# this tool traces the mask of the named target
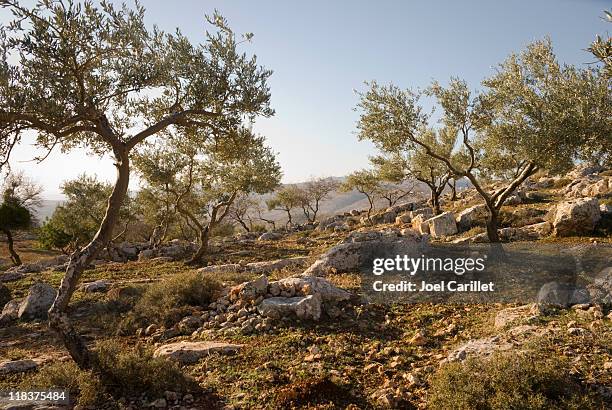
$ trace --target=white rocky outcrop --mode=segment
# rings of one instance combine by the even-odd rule
[[[441,214],[431,218],[425,221],[429,226],[429,232],[433,238],[441,238],[453,235],[458,232],[454,214],[451,212],[445,212]]]
[[[561,202],[557,205],[552,223],[553,227],[553,235],[558,236],[587,235],[593,232],[597,223],[601,217],[598,201],[596,198],[581,198]]]
[[[485,204],[478,204],[470,207],[460,212],[456,217],[456,222],[458,229],[462,231],[466,231],[479,224],[485,223],[489,213]]]
[[[18,319],[45,319],[47,316],[47,312],[55,300],[57,293],[55,289],[49,285],[44,283],[35,283],[29,290],[28,294],[21,303],[19,308],[18,315]]]

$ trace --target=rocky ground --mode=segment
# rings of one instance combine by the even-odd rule
[[[305,225],[290,233],[242,234],[216,241],[207,267],[191,268],[180,261],[192,245],[176,241],[154,251],[143,244],[122,244],[87,269],[71,305],[71,316],[91,345],[121,353],[112,363],[118,369],[132,369],[115,375],[110,387],[103,389],[73,366],[62,344],[48,331],[44,317],[61,279],[66,257],[27,253],[25,267],[1,272],[0,302],[5,305],[0,320],[0,389],[55,386],[67,387],[80,408],[350,408],[504,408],[472,398],[489,391],[514,392],[512,397],[498,396],[504,402],[535,400],[527,408],[609,408],[612,404],[612,273],[609,268],[597,273],[597,301],[560,302],[552,296],[538,304],[369,304],[363,294],[358,270],[365,256],[382,249],[400,253],[433,243],[467,243],[483,241],[482,210],[473,191],[466,190],[457,201],[444,200],[444,213],[436,218],[425,204],[403,204],[375,214],[369,222],[363,212],[355,211],[325,219],[317,225]],[[564,178],[541,177],[529,182],[502,210],[501,236],[506,240],[596,246],[610,246],[610,171],[582,169]],[[520,386],[509,385],[516,379],[528,378],[551,365],[552,373],[566,377],[539,396],[521,396]],[[534,370],[522,366],[521,356],[536,366]],[[177,383],[180,374],[188,376],[186,384]],[[21,241],[21,248],[31,248],[32,242]],[[508,374],[500,379],[494,369]]]

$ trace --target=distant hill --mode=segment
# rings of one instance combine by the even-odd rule
[[[350,211],[354,209],[361,210],[369,208],[368,202],[364,195],[357,191],[342,193],[338,192],[331,195],[331,197],[322,202],[319,214],[319,218],[338,214]],[[43,222],[52,215],[56,207],[64,201],[60,200],[43,200],[41,206],[38,210],[36,215],[39,222]],[[424,183],[418,183],[415,188],[416,194],[404,198],[399,202],[407,202],[427,198],[429,197],[429,189]],[[285,212],[275,211],[264,212],[264,217],[278,221],[285,221],[286,217]],[[295,209],[292,214],[297,222],[301,222],[305,219],[301,209]],[[384,209],[389,205],[384,201],[378,201],[375,205],[375,209]],[[465,180],[457,182],[457,188],[465,189],[470,184]],[[334,177],[334,179],[340,183],[344,181],[345,177]],[[270,193],[261,196],[262,201],[270,197]],[[295,184],[299,186],[306,184],[305,182]]]

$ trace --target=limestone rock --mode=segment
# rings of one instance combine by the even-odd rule
[[[429,223],[426,221],[428,217],[423,214],[419,214],[412,218],[412,226],[415,230],[421,234],[429,234],[430,232],[429,227]]]
[[[11,374],[21,373],[34,370],[38,367],[37,363],[35,361],[28,359],[22,360],[12,360],[4,361],[0,362],[0,374],[4,375]]]
[[[430,234],[435,238],[440,238],[453,235],[458,232],[457,227],[455,220],[454,214],[451,212],[446,212],[439,215],[429,219],[425,222],[428,222]]]
[[[269,273],[286,268],[302,267],[306,265],[309,259],[308,257],[292,257],[294,258],[279,259],[270,261],[256,262],[246,264],[245,268],[249,271],[255,273]]]
[[[256,300],[259,296],[263,296],[267,293],[268,287],[268,278],[264,275],[262,275],[255,280],[243,283],[234,287],[230,290],[229,295],[230,300],[235,300],[239,299],[244,300]]]
[[[540,289],[537,296],[537,302],[540,310],[544,310],[548,307],[566,308],[572,305],[585,303],[589,303],[590,299],[588,292],[571,284],[560,283],[555,281],[544,284]]]
[[[19,307],[18,318],[23,319],[45,319],[47,316],[47,312],[55,300],[57,293],[55,289],[49,285],[44,283],[35,283],[29,290],[28,294]]]
[[[154,357],[165,357],[169,359],[175,360],[183,364],[190,364],[195,363],[203,357],[207,356],[214,353],[225,354],[233,354],[242,348],[242,345],[227,343],[223,342],[205,341],[193,342],[182,341],[163,345],[156,349],[154,353]]]
[[[411,223],[412,219],[409,213],[404,213],[402,214],[397,216],[395,222],[396,225],[402,225]]]
[[[488,211],[485,204],[480,204],[468,208],[462,211],[458,214],[456,218],[456,222],[458,227],[460,231],[465,231],[470,229],[478,224],[485,223],[488,216]]]
[[[349,292],[335,286],[325,278],[304,275],[297,277],[290,277],[277,281],[280,289],[288,287],[293,287],[298,295],[307,295],[318,294],[323,302],[336,303],[349,300],[352,296]],[[273,286],[274,282],[269,285]]]
[[[0,325],[5,325],[15,320],[17,320],[18,316],[19,309],[21,302],[18,298],[10,301],[5,304],[0,315]]]
[[[104,280],[99,280],[92,282],[84,283],[80,286],[80,290],[83,292],[89,293],[94,292],[103,292],[107,291],[111,283],[110,281]]]
[[[562,202],[557,205],[553,222],[552,221],[554,235],[557,236],[587,235],[593,232],[596,225],[601,217],[597,198],[581,198]]]
[[[456,361],[462,361],[470,357],[486,357],[498,351],[509,350],[512,346],[510,343],[500,340],[499,336],[495,336],[491,337],[471,340],[452,351],[447,357],[447,361],[451,362]]]
[[[290,297],[274,297],[263,300],[257,307],[258,311],[262,316],[277,319],[294,315],[301,319],[319,320],[321,315],[321,298],[318,293],[313,295]]]
[[[259,236],[257,240],[260,241],[273,241],[281,239],[282,235],[278,233],[272,232],[266,232]]]
[[[377,232],[379,231],[371,231],[367,232],[353,232],[341,243],[333,247],[309,267],[304,273],[304,275],[318,275],[323,276],[328,273],[333,272],[346,272],[357,271],[365,267],[370,262],[373,257],[381,257],[385,255],[400,254],[408,254],[421,251],[426,242],[423,238],[401,237],[399,232],[393,231]]]
[[[433,212],[432,208],[428,207],[424,207],[422,208],[416,209],[410,212],[410,216],[413,220],[416,216],[421,215],[423,215],[424,219],[424,220],[429,218],[433,216]]]

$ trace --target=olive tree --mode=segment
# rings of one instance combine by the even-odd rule
[[[450,137],[452,150],[441,149],[421,132],[423,125],[429,122],[430,118],[418,103],[418,95],[410,90],[402,90],[395,86],[379,86],[375,84],[363,95],[359,106],[362,112],[359,123],[360,136],[374,141],[384,150],[395,152],[416,150],[424,153],[429,161],[436,161],[446,168],[451,175],[468,179],[483,199],[488,209],[487,233],[490,242],[500,242],[497,230],[499,210],[509,196],[531,175],[543,168],[553,172],[568,170],[584,141],[601,141],[610,136],[610,119],[599,114],[591,116],[584,113],[602,113],[609,105],[609,97],[592,101],[591,96],[595,94],[601,95],[601,83],[594,72],[585,73],[573,67],[560,65],[554,55],[549,41],[540,41],[530,45],[519,55],[513,54],[499,66],[495,74],[482,83],[486,88],[482,95],[474,95],[464,81],[452,78],[447,88],[435,82],[425,93],[435,98],[437,105],[441,110],[441,127],[436,131]],[[490,190],[485,183],[496,177],[502,188]]]
[[[380,179],[373,170],[368,170],[364,169],[364,170],[355,171],[347,176],[340,187],[341,192],[357,191],[365,196],[369,205],[367,212],[367,219],[371,221],[370,217],[380,188]]]
[[[260,202],[251,195],[241,195],[236,198],[230,208],[228,216],[233,222],[241,226],[246,232],[250,232],[253,228],[253,213],[256,212]]]
[[[141,150],[135,160],[136,167],[146,183],[156,189],[163,189],[173,195],[175,209],[197,233],[199,245],[198,249],[188,262],[199,263],[206,254],[211,233],[228,215],[237,197],[252,193],[263,194],[273,190],[279,183],[281,175],[280,168],[272,151],[265,144],[265,138],[253,134],[248,128],[240,128],[226,137],[225,141],[213,141],[196,146],[189,143],[190,137],[178,136],[170,137],[161,144]]]
[[[130,154],[145,140],[164,136],[163,130],[197,128],[202,139],[214,138],[210,132],[235,126],[246,118],[273,115],[269,105],[270,94],[267,80],[271,72],[259,66],[255,58],[240,52],[238,46],[242,39],[234,34],[218,13],[206,19],[212,27],[201,44],[194,44],[179,31],[167,34],[156,27],[149,29],[145,23],[143,8],[138,4],[134,10],[124,5],[118,8],[107,2],[99,4],[41,0],[32,7],[23,6],[16,0],[2,0],[0,4],[14,14],[14,19],[3,26],[0,38],[0,154],[4,155],[0,163],[5,163],[10,150],[26,132],[35,132],[37,146],[50,150],[60,146],[65,151],[77,147],[85,147],[95,154],[112,156],[117,174],[104,217],[92,241],[72,254],[55,301],[49,312],[49,324],[62,338],[70,354],[81,368],[95,367],[94,356],[71,324],[66,311],[83,270],[110,239],[128,188],[130,172]]]
[[[339,183],[332,178],[312,178],[304,184],[304,186],[299,188],[299,192],[301,195],[301,203],[300,205],[308,222],[312,223],[316,222],[316,218],[319,211],[321,202],[326,201],[332,193],[338,189]]]
[[[42,188],[30,180],[21,173],[8,173],[2,186],[2,203],[0,203],[0,231],[7,237],[7,246],[12,263],[17,266],[22,264],[21,258],[14,248],[14,241],[13,234],[15,230],[21,230],[30,228],[35,220],[35,209],[41,204],[40,199]]]
[[[287,215],[286,227],[293,225],[293,217],[291,213],[292,210],[302,205],[304,201],[303,197],[303,193],[297,185],[284,185],[275,191],[272,197],[266,200],[266,204],[269,211],[273,210],[285,212]]]
[[[612,37],[608,36],[605,38],[600,37],[602,36],[597,35],[595,40],[591,44],[588,49],[604,66],[604,75],[608,78],[612,78]],[[604,17],[602,17],[603,20],[612,23],[612,11],[604,11]]]

